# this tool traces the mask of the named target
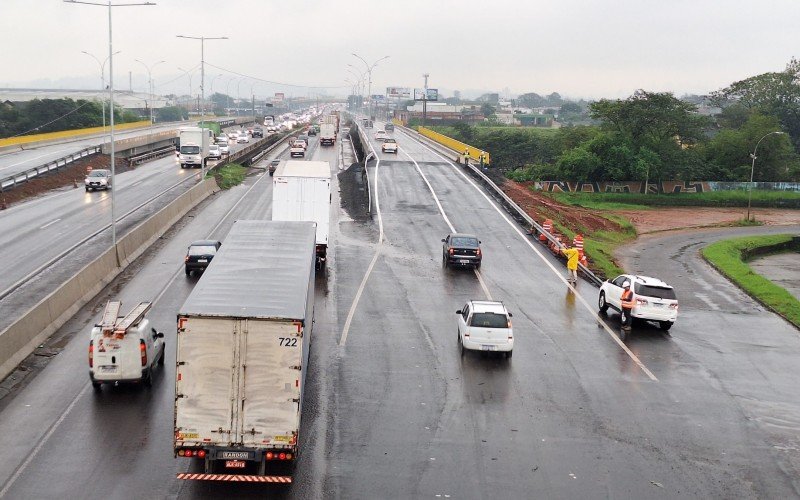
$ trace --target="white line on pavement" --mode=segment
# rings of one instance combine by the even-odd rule
[[[40,227],[40,229],[44,229],[60,221],[62,219],[58,218]]]
[[[441,215],[451,231],[451,233],[457,233],[457,231],[446,214],[436,193],[425,175],[422,171],[417,161],[398,146],[398,149],[413,162],[417,171],[420,175],[427,186],[432,195]],[[478,279],[479,283],[485,294],[487,299],[491,301],[493,300],[491,293],[490,293],[486,284],[478,269],[474,269],[474,272]]]
[[[487,201],[528,246],[534,251],[560,281],[571,287],[564,277],[563,273],[559,272],[541,253],[522,232],[514,221],[510,220],[507,216],[489,197],[478,185],[448,159],[443,156],[426,144],[403,131],[404,134],[415,140],[425,148],[430,151],[450,166],[468,182],[478,192],[484,197]],[[658,381],[657,377],[640,360],[609,327],[576,289],[572,289],[575,291],[575,295],[581,303],[610,337],[634,362],[651,380]]]

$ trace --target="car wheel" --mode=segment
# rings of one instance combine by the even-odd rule
[[[92,386],[95,392],[100,392],[102,387],[102,384],[98,382],[92,382]]]
[[[85,189],[86,192],[89,192],[90,190],[87,186]]]
[[[608,307],[609,307],[607,301],[606,303],[605,293],[601,291],[599,297],[598,302],[598,306],[600,313],[604,315],[607,313]]]
[[[459,342],[460,356],[463,357],[465,356],[466,352],[466,350],[460,338],[459,337]]]
[[[667,321],[660,321],[659,324],[661,330],[665,331],[669,331],[673,324],[673,322]]]
[[[481,266],[481,262],[478,262],[475,266],[475,268],[476,270],[480,270]]]
[[[508,351],[506,352],[505,353],[505,358],[508,359],[512,357],[512,355],[513,351]]]
[[[187,277],[190,276],[192,271],[190,269],[186,268],[185,271],[185,273]]]
[[[165,362],[165,346],[166,345],[162,344],[161,355],[158,361],[158,365],[163,367]]]
[[[152,375],[152,365],[149,369],[148,367],[147,373],[143,379],[144,386],[149,388],[152,387],[152,380],[153,376]]]

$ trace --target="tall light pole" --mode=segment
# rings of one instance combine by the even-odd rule
[[[236,79],[235,77],[230,77],[226,86],[226,94],[228,106],[227,105],[228,110],[227,115],[230,116],[230,99],[229,88],[232,81]]]
[[[372,103],[371,86],[372,80],[371,75],[372,71],[377,64],[381,61],[389,58],[390,56],[385,56],[375,61],[370,65],[367,61],[360,56],[352,52],[351,55],[355,56],[365,64],[367,71],[369,79],[368,94],[368,107],[369,111],[368,114],[371,120],[372,114]]]
[[[761,137],[754,148],[754,152],[750,154],[752,160],[750,180],[748,192],[747,220],[750,221],[751,201],[753,184],[754,172],[755,161],[757,157],[756,155],[758,147],[763,140],[767,137],[771,135],[784,135],[786,132],[778,131],[775,131],[768,133]]]
[[[97,57],[90,53],[86,51],[81,51],[82,53],[87,55],[95,59],[100,67],[101,83],[101,92],[105,92],[105,87],[104,68],[110,57],[106,57],[106,59],[101,63]],[[105,130],[106,125],[105,116],[105,99],[101,99],[102,113],[102,117],[103,129]],[[114,55],[118,54],[122,51],[116,51]]]
[[[187,104],[187,117],[189,116],[191,103],[193,99],[192,94],[192,73],[180,67],[177,67],[177,69],[183,72],[187,75],[189,82],[189,90]]]
[[[250,91],[252,106],[252,113],[254,124],[255,122],[255,105],[254,86],[261,82],[255,81],[251,84],[251,93]]]
[[[110,177],[112,189],[111,194],[111,215],[112,245],[115,251],[117,266],[120,265],[118,252],[116,250],[115,202],[116,196],[115,165],[114,123],[114,91],[113,68],[113,57],[114,53],[113,48],[112,23],[112,7],[151,6],[157,4],[150,2],[134,3],[114,4],[109,0],[104,3],[92,2],[73,0],[64,0],[65,3],[82,4],[86,5],[106,7],[108,11],[109,53],[108,59],[109,63],[109,87],[110,109],[109,113],[110,131],[110,163],[111,177]]]
[[[150,139],[152,142],[152,138],[154,119],[153,108],[154,92],[154,88],[152,79],[151,70],[160,64],[167,61],[162,60],[155,63],[149,66],[139,59],[135,59],[135,61],[143,65],[147,71],[148,75],[149,88],[150,94],[150,134],[151,138]]]
[[[204,42],[207,40],[227,40],[229,37],[212,37],[176,35],[179,38],[198,40],[202,41],[201,42],[201,81],[200,85],[201,95],[201,116],[205,117],[205,112],[204,105],[205,107],[204,96]],[[205,147],[205,144],[202,146]]]
[[[242,78],[237,84],[237,118],[239,115],[239,107],[241,103],[240,85],[245,79],[246,78]]]
[[[358,83],[358,93],[362,98],[361,107],[363,107],[363,92],[362,87],[363,89],[364,78],[366,75],[366,71],[362,72],[352,64],[348,63],[347,66],[350,68],[346,68],[356,79]]]
[[[211,90],[211,94],[212,104],[213,104],[214,87],[214,83],[218,77],[224,76],[222,74],[218,74],[212,78],[210,89]],[[212,113],[214,112],[212,107]]]
[[[428,87],[428,83],[429,73],[422,74],[424,78],[423,99],[423,117],[422,124],[423,128],[426,124],[427,104]]]

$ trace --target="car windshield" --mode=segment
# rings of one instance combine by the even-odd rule
[[[453,237],[450,241],[450,245],[456,247],[469,247],[474,248],[478,247],[478,241],[476,238],[464,237]]]
[[[217,145],[210,145],[209,148],[211,150],[219,150],[219,146]]]
[[[390,144],[388,143],[393,143],[397,142],[393,139],[386,139],[385,143]]]
[[[673,288],[650,286],[638,283],[635,283],[635,293],[642,296],[658,298],[672,300],[676,300],[677,298]]]
[[[105,177],[108,175],[106,171],[102,170],[96,170],[89,173],[88,177]]]
[[[190,246],[188,252],[190,256],[199,256],[204,255],[202,256],[214,255],[216,252],[216,248],[211,245],[197,245],[195,246]]]
[[[482,327],[483,328],[508,328],[508,321],[505,315],[503,314],[488,312],[482,313],[474,313],[471,320],[470,326]]]
[[[180,150],[181,154],[197,154],[201,151],[200,150],[199,146],[182,146]]]

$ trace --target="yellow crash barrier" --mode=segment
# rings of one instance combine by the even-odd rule
[[[462,158],[465,154],[478,163],[482,154],[484,159],[484,164],[490,165],[490,157],[489,153],[480,149],[434,131],[425,127],[419,126],[417,129],[419,133],[438,143],[443,145],[457,152]]]
[[[21,136],[10,138],[0,139],[0,147],[27,144],[57,139],[68,138],[107,132],[110,131],[110,127],[96,127],[63,131]],[[125,130],[139,128],[149,126],[150,121],[140,121],[115,125],[115,130]]]

